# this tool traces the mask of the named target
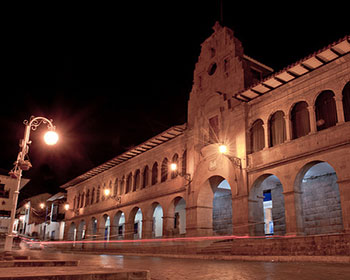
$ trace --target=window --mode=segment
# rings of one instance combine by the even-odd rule
[[[127,178],[126,185],[126,192],[124,193],[129,193],[131,191],[132,177],[132,173],[130,172]]]
[[[165,157],[162,163],[161,170],[161,182],[165,182],[168,178],[168,159],[166,158]]]
[[[285,126],[284,113],[281,111],[277,111],[272,115],[269,123],[270,145],[272,147],[276,145],[280,144],[284,142],[286,138],[286,131]]]
[[[153,185],[157,184],[158,180],[158,164],[156,161],[153,165],[152,170],[152,185]]]
[[[116,196],[118,195],[118,178],[115,179],[114,188],[114,192],[113,190],[114,196]]]
[[[215,116],[209,119],[209,143],[217,143],[219,140],[219,120],[218,116]]]
[[[148,165],[146,165],[143,172],[143,177],[142,188],[144,188],[148,186],[149,182],[149,169]]]
[[[90,201],[90,190],[88,190],[86,194],[85,203],[85,207],[89,205]]]
[[[172,163],[175,163],[177,166],[178,167],[178,154],[174,154],[173,158],[172,159]],[[177,169],[171,172],[171,178],[173,179],[177,177],[178,175],[178,168]]]
[[[344,117],[346,122],[350,121],[350,82],[348,82],[344,88],[343,91],[343,103]]]
[[[250,131],[251,149],[252,154],[253,153],[262,150],[265,146],[264,130],[263,125],[263,121],[260,119],[254,122]]]
[[[100,185],[97,189],[96,198],[96,202],[97,204],[100,200]]]
[[[140,185],[140,170],[138,170],[140,169],[136,170],[134,177],[133,191],[137,191],[135,190],[139,189]]]
[[[333,92],[329,90],[321,92],[316,100],[315,105],[316,120],[317,130],[319,131],[336,125],[337,121],[337,114],[335,101]]]
[[[9,198],[9,190],[5,190],[5,184],[0,184],[0,197],[3,198]]]
[[[295,104],[291,112],[292,132],[292,138],[294,139],[307,135],[310,131],[310,125],[309,118],[308,105],[306,102],[302,101]]]
[[[95,201],[95,188],[92,189],[91,199],[91,203],[92,205]]]

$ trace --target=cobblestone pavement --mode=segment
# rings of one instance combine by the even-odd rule
[[[58,253],[47,255],[45,253],[35,252],[47,258],[66,259],[79,259],[82,266],[102,266],[110,268],[145,269],[151,271],[151,280],[237,280],[328,280],[350,280],[350,264],[345,264],[324,263],[302,262],[297,263],[285,262],[253,262],[231,261],[188,259],[183,259],[137,256],[103,255],[71,254],[62,254]]]

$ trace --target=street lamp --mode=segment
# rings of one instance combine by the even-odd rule
[[[32,166],[27,156],[29,150],[29,146],[31,143],[30,138],[30,132],[31,130],[35,131],[41,124],[47,124],[49,134],[45,134],[44,139],[47,144],[51,145],[55,144],[58,140],[58,136],[55,131],[55,127],[52,122],[53,121],[43,117],[36,117],[32,116],[29,121],[27,119],[23,122],[25,126],[24,138],[20,141],[20,151],[18,154],[17,159],[14,163],[14,167],[9,173],[10,177],[17,179],[17,187],[15,193],[14,191],[12,208],[8,233],[6,237],[4,251],[12,251],[13,237],[13,228],[15,217],[19,192],[21,181],[22,174],[22,170],[29,170]]]

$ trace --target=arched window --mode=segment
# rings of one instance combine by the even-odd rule
[[[178,154],[174,154],[173,158],[172,159],[172,163],[175,163],[177,166],[178,167]],[[176,170],[172,171],[171,172],[171,178],[173,179],[177,177],[178,175],[178,168]]]
[[[140,185],[140,171],[138,168],[135,172],[134,178],[133,191],[137,191],[135,190],[139,189]]]
[[[156,161],[153,165],[152,170],[152,183],[151,181],[152,185],[153,185],[157,184],[158,180],[158,164]]]
[[[84,205],[85,193],[83,193],[81,198],[81,202],[80,206],[81,208],[85,206]]]
[[[263,122],[260,118],[253,123],[253,124],[250,131],[251,149],[252,154],[253,153],[262,150],[265,146],[264,130],[263,126]]]
[[[89,205],[90,201],[90,190],[88,189],[86,194],[85,203],[85,207]]]
[[[317,128],[318,131],[331,127],[336,125],[337,121],[337,114],[333,91],[328,90],[320,93],[316,100],[315,105],[316,120]]]
[[[131,186],[132,182],[132,173],[130,172],[127,178],[126,185],[126,192],[124,193],[129,193],[131,190],[132,184]]]
[[[280,144],[284,142],[286,138],[286,131],[285,126],[284,113],[281,111],[276,111],[271,117],[269,123],[270,146],[272,147],[276,145]]]
[[[75,196],[73,200],[73,210],[75,210],[77,206],[76,201],[77,201],[77,197]]]
[[[95,201],[95,188],[92,189],[91,199],[91,203],[92,205]]]
[[[181,161],[181,171],[182,173],[180,174],[185,175],[187,172],[187,152],[186,149],[183,153]]]
[[[349,121],[350,121],[350,82],[348,82],[344,88],[343,91],[343,103],[344,117],[346,122]]]
[[[161,182],[165,182],[168,178],[168,159],[166,158],[165,157],[162,163],[161,170]]]
[[[118,178],[116,178],[114,184],[114,188],[113,192],[114,196],[117,196],[118,194]]]
[[[96,202],[97,204],[100,200],[100,193],[101,189],[100,186],[98,186],[96,194]]]
[[[76,204],[78,210],[80,207],[81,194],[79,192],[77,199],[77,206]]]
[[[294,139],[307,135],[310,131],[310,123],[309,118],[308,105],[306,102],[302,101],[295,104],[291,112],[292,132],[292,138]]]
[[[124,194],[125,180],[125,176],[123,176],[120,182],[119,188],[119,192],[120,196],[122,194]]]
[[[144,188],[148,186],[149,182],[149,169],[148,165],[146,165],[143,171],[143,175],[142,177],[143,179],[142,184],[142,188]]]

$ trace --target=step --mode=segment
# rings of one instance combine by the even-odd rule
[[[79,263],[79,261],[75,261],[57,260],[13,260],[9,261],[0,261],[0,266],[1,268],[6,267],[41,267],[46,266],[44,267],[63,266],[77,266]]]

